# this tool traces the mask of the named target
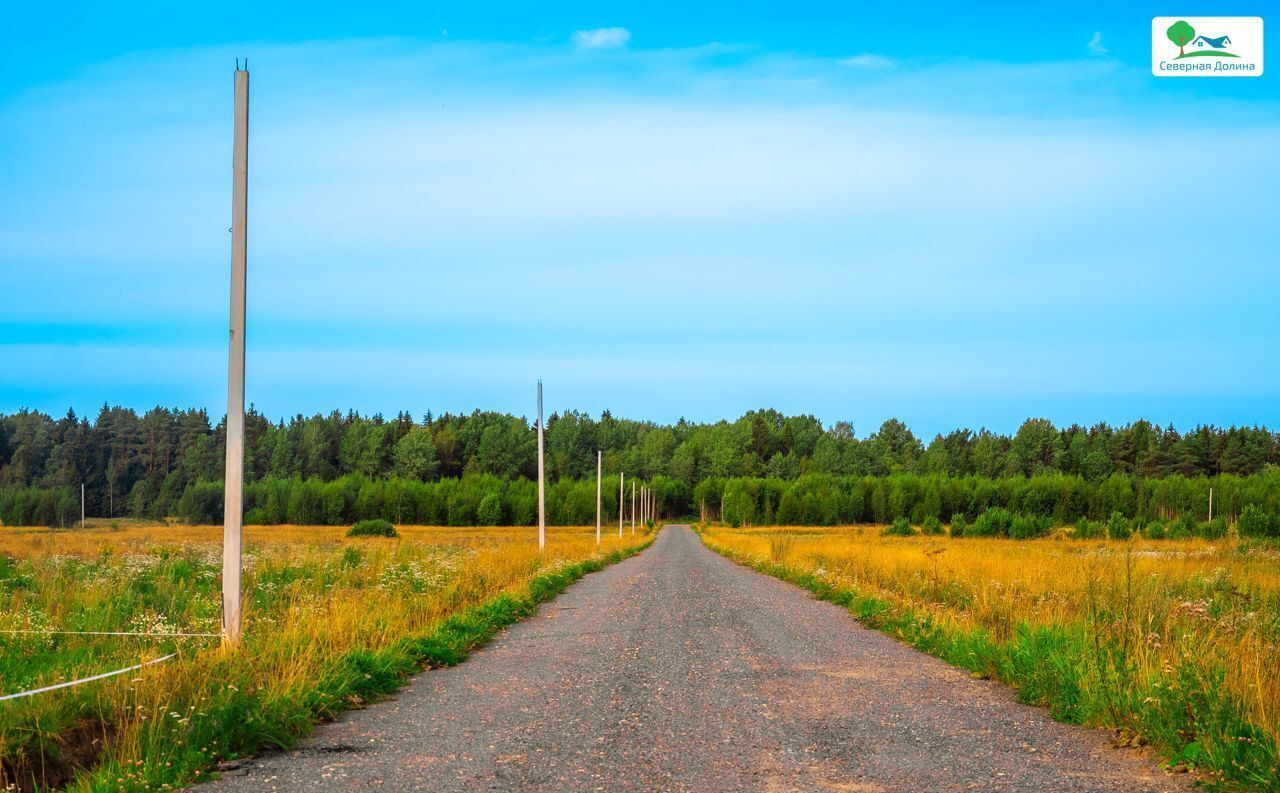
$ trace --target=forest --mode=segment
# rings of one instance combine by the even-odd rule
[[[1057,427],[1046,419],[1028,419],[1011,435],[962,428],[925,442],[894,418],[861,438],[847,421],[827,426],[814,417],[761,409],[729,422],[658,424],[569,411],[549,416],[546,429],[549,521],[580,524],[594,522],[596,449],[604,452],[606,516],[616,521],[619,471],[654,488],[665,516],[696,514],[738,523],[816,523],[948,520],[957,512],[973,519],[992,507],[1063,523],[1085,519],[1106,522],[1116,512],[1131,520],[1175,519],[1186,513],[1207,521],[1209,488],[1215,486],[1216,514],[1234,522],[1247,505],[1278,515],[1280,435],[1259,427],[1197,427],[1185,433],[1141,420],[1125,426]],[[342,524],[366,517],[439,525],[526,524],[535,520],[536,434],[527,418],[492,412],[385,417],[336,412],[272,421],[251,408],[246,418],[246,520],[252,523]],[[60,419],[29,409],[0,417],[0,520],[6,524],[69,525],[79,517],[79,486],[85,486],[88,515],[101,517],[176,518],[198,523],[221,521],[225,427],[203,410],[154,408],[139,416],[133,409],[104,405],[93,421],[69,411]]]

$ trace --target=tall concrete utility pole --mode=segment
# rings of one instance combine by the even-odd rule
[[[597,530],[596,534],[597,544],[599,546],[601,542],[601,527],[602,505],[602,451],[598,450],[597,490],[596,528]]]
[[[620,472],[620,484],[618,504],[619,513],[618,518],[618,534],[620,540],[623,536],[624,503],[625,485],[625,472]]]
[[[637,496],[636,491],[636,485],[633,479],[631,494],[631,509],[630,514],[631,532],[634,536],[636,523],[636,500]]]
[[[542,381],[539,379],[537,389],[538,413],[537,423],[538,459],[538,511],[539,529],[538,538],[540,551],[545,550],[545,484],[544,461],[543,410]]]
[[[224,644],[238,645],[241,635],[241,564],[242,548],[245,338],[247,259],[247,212],[249,71],[240,69],[238,63],[234,78],[232,238],[228,388],[226,439],[223,566],[222,573],[222,628]]]

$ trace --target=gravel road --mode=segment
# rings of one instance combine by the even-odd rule
[[[1043,710],[1020,706],[1007,688],[969,675],[858,624],[847,612],[788,585],[731,563],[704,548],[689,528],[672,526],[645,553],[586,577],[532,618],[514,626],[461,666],[422,673],[396,696],[321,727],[296,750],[252,760],[206,786],[228,791],[381,790],[961,791],[1190,791],[1188,778],[1166,775],[1141,756],[1111,748],[1104,733],[1054,723]]]

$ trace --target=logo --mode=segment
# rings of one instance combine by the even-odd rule
[[[1263,73],[1263,23],[1260,17],[1155,17],[1152,22],[1152,73],[1156,76],[1217,76],[1256,77]]]

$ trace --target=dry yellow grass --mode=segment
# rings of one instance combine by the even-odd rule
[[[180,657],[137,674],[6,703],[0,711],[0,752],[6,784],[53,769],[61,782],[68,771],[52,759],[69,747],[104,739],[108,747],[96,773],[81,777],[84,786],[142,788],[190,779],[211,759],[258,746],[288,743],[310,719],[388,689],[415,662],[448,651],[527,610],[532,579],[559,581],[557,575],[642,544],[647,536],[605,532],[598,549],[593,528],[549,528],[546,553],[537,551],[536,529],[516,527],[456,528],[401,526],[399,538],[346,538],[346,527],[274,526],[245,529],[245,630],[242,649],[228,653],[216,639],[129,638],[20,634],[0,635],[0,693],[98,673],[179,649]],[[1,629],[218,632],[221,528],[128,524],[80,531],[0,529],[0,625]],[[455,625],[444,620],[496,600],[505,606]],[[447,640],[406,645],[408,638],[433,636],[445,630]]]
[[[704,541],[755,564],[825,592],[824,586],[853,593],[849,606],[868,615],[873,623],[946,658],[1017,685],[1028,700],[1047,705],[1068,720],[1115,726],[1163,745],[1173,758],[1217,770],[1225,778],[1270,788],[1277,783],[1275,747],[1280,744],[1280,554],[1274,546],[1205,540],[1108,542],[1066,539],[1020,540],[882,536],[881,527],[802,528],[770,527],[745,529],[707,528]]]

